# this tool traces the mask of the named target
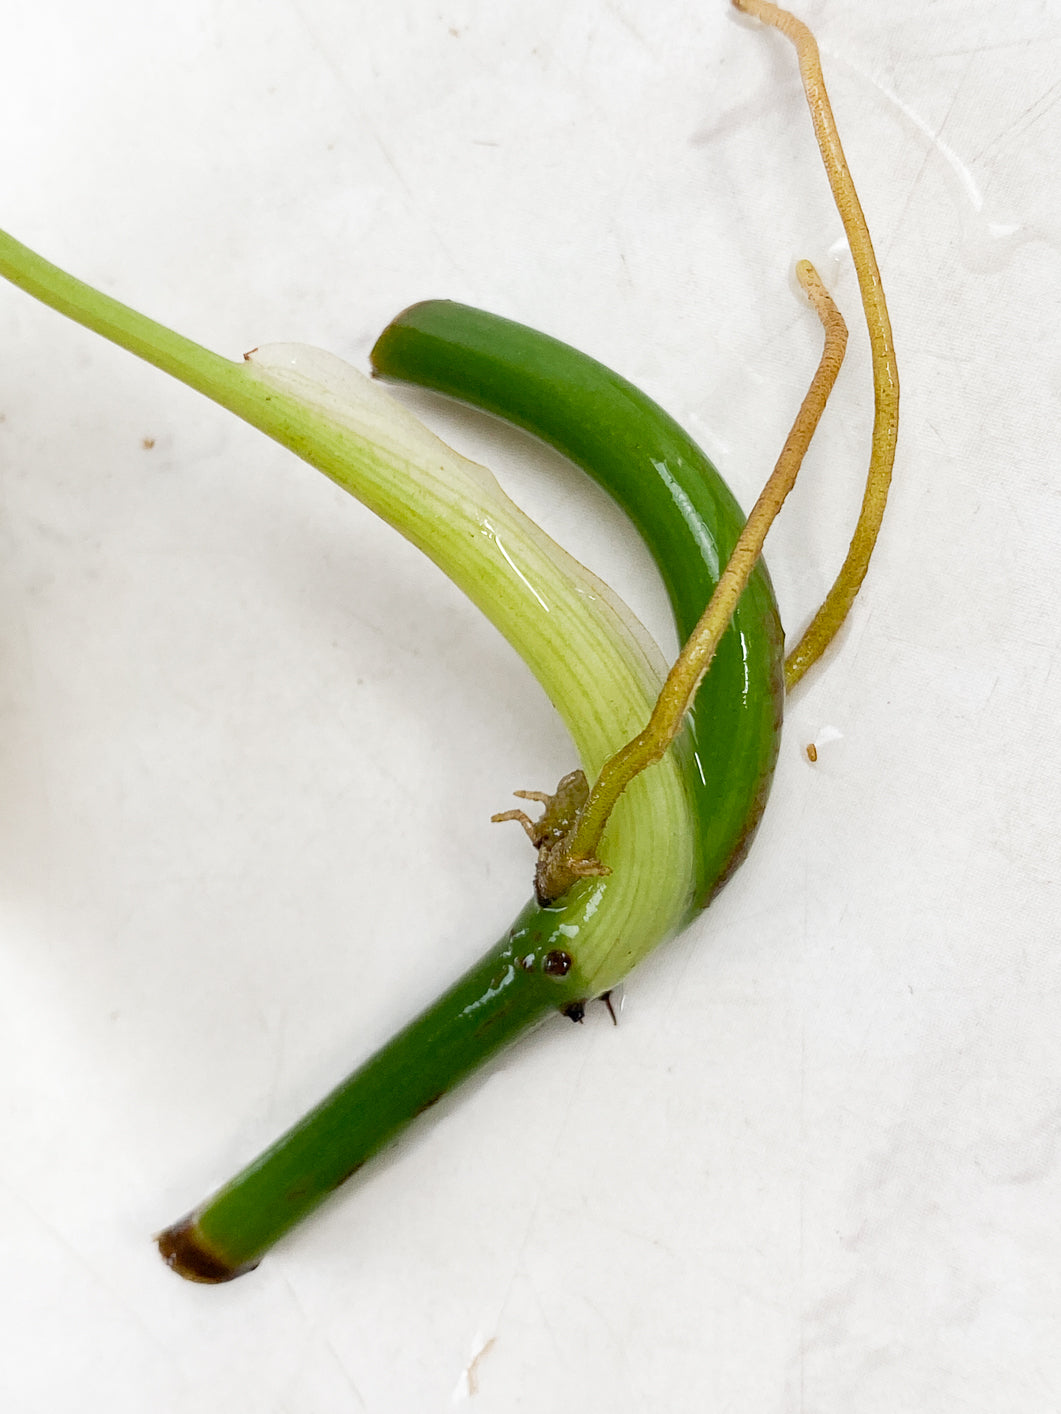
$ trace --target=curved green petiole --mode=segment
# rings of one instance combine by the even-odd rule
[[[375,374],[447,394],[525,428],[567,456],[604,486],[634,521],[662,573],[684,647],[643,730],[606,763],[563,839],[540,853],[538,895],[559,897],[570,882],[555,865],[560,843],[567,857],[592,858],[610,813],[631,779],[661,759],[684,721],[693,757],[688,775],[699,826],[696,905],[704,906],[744,856],[762,814],[777,754],[784,688],[782,668],[783,635],[767,573],[759,558],[764,537],[792,485],[842,364],[847,329],[810,263],[801,261],[796,273],[827,330],[823,357],[772,476],[747,521],[714,467],[678,424],[647,396],[607,367],[554,339],[505,319],[454,302],[430,301],[406,309],[383,332],[370,355]],[[519,818],[534,839],[533,825],[518,811],[494,818]]]

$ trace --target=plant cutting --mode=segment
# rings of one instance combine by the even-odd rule
[[[161,1253],[179,1274],[206,1283],[227,1280],[253,1268],[270,1245],[459,1080],[554,1010],[578,1018],[587,1001],[609,991],[641,957],[690,919],[742,858],[762,809],[777,751],[784,682],[791,686],[832,640],[861,582],[880,520],[894,448],[898,387],[879,277],[820,81],[813,39],[783,11],[748,0],[740,5],[795,39],[819,138],[858,269],[874,347],[877,418],[866,499],[847,563],[818,616],[786,662],[772,589],[758,561],[766,532],[791,486],[839,369],[847,331],[811,266],[801,261],[797,274],[826,331],[823,357],[777,466],[747,523],[710,463],[661,410],[614,373],[545,337],[464,307],[435,303],[405,312],[384,332],[372,356],[379,375],[441,389],[528,427],[592,473],[629,510],[665,573],[684,646],[670,673],[624,605],[517,510],[489,473],[450,450],[378,386],[330,355],[290,344],[254,349],[239,362],[221,358],[77,280],[0,233],[0,273],[40,299],[203,392],[321,469],[426,551],[518,648],[570,729],[580,765],[553,790],[523,792],[544,807],[540,820],[512,810],[539,850],[534,895],[505,935],[464,977],[218,1193],[159,1237]]]

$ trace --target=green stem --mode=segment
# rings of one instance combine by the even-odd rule
[[[243,364],[219,356],[60,269],[0,229],[0,275],[50,307],[135,354],[245,418],[262,402],[246,379]]]
[[[537,676],[570,729],[585,769],[594,773],[649,712],[663,678],[662,663],[622,603],[521,514],[487,471],[454,453],[376,385],[328,354],[287,344],[255,350],[249,362],[230,364],[64,273],[0,233],[0,271],[34,295],[198,389],[301,455],[422,547],[506,635]],[[498,950],[190,1220],[163,1235],[163,1246],[184,1274],[212,1280],[239,1272],[432,1100],[553,1007],[568,1007],[607,990],[650,950],[681,926],[693,887],[695,830],[681,765],[672,758],[650,780],[635,781],[615,812],[602,850],[614,873],[574,887],[553,910],[533,905]]]
[[[577,989],[569,979],[570,955],[557,945],[556,916],[530,903],[502,941],[448,990],[295,1125],[204,1204],[158,1236],[159,1249],[170,1267],[188,1279],[212,1284],[232,1279],[255,1267],[265,1252],[419,1115],[473,1071],[558,1008],[576,1001]]]

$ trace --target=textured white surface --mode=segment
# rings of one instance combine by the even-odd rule
[[[312,1414],[446,1410],[886,1414],[899,1410],[1044,1413],[1061,1408],[1061,967],[1058,943],[1059,540],[1061,26],[1054,2],[808,0],[891,298],[905,397],[896,487],[879,554],[841,649],[791,703],[775,793],[753,856],[703,922],[633,975],[618,1031],[596,1010],[578,1030],[559,1022],[451,1101],[244,1281],[210,1290],[175,1281],[147,1240],[302,1110],[499,932],[525,896],[531,859],[519,833],[486,823],[516,785],[550,785],[571,763],[562,733],[512,653],[427,563],[299,463],[188,392],[9,289],[0,289],[0,1045],[3,1409]],[[361,364],[386,319],[426,295],[459,297],[540,326],[593,352],[643,385],[692,428],[747,502],[768,470],[816,355],[817,333],[789,287],[793,259],[814,258],[856,324],[853,286],[785,42],[736,20],[723,2],[191,0],[182,5],[42,3],[9,15],[0,60],[0,224],[68,268],[226,354],[272,339],[304,339]],[[860,491],[870,408],[864,343],[857,332],[832,412],[768,555],[788,625],[798,627],[832,577]],[[417,405],[665,633],[666,607],[633,536],[601,498],[521,437],[420,399]]]

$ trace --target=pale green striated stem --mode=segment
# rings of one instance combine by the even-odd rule
[[[453,452],[383,390],[332,355],[292,344],[261,348],[239,361],[223,359],[60,270],[0,231],[0,274],[51,306],[195,388],[295,452],[363,502],[427,553],[494,623],[527,662],[571,731],[583,768],[590,777],[645,722],[662,684],[665,664],[640,625],[606,587],[551,540],[511,502],[488,471]],[[616,808],[600,853],[614,876],[577,885],[587,902],[577,955],[579,980],[588,996],[605,990],[682,921],[693,877],[693,837],[690,809],[678,764],[672,758],[632,785]]]

